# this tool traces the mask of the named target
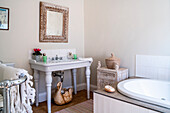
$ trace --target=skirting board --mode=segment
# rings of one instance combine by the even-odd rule
[[[47,100],[46,99],[47,95],[46,97],[46,92],[42,92],[44,93],[40,93],[39,96],[39,102],[43,102]],[[86,83],[81,83],[83,84],[78,84],[77,87],[77,91],[78,91],[86,89]],[[92,91],[97,89],[97,86],[94,85],[90,85],[90,90]],[[67,88],[73,88],[73,86],[67,86],[69,87],[64,87]],[[52,94],[54,94],[55,90],[54,88],[52,91]]]

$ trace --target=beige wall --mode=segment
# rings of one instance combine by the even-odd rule
[[[28,51],[36,47],[44,49],[55,49],[72,48],[76,48],[79,56],[84,56],[84,52],[86,57],[92,56],[94,60],[92,67],[92,75],[91,80],[92,84],[96,84],[96,71],[97,61],[101,60],[104,66],[104,59],[109,56],[112,51],[121,59],[121,67],[127,67],[130,71],[129,75],[133,76],[135,68],[135,55],[138,54],[161,55],[170,55],[169,48],[170,50],[170,0],[43,0],[47,2],[52,3],[64,6],[69,7],[70,11],[69,30],[69,43],[65,44],[51,43],[39,43],[39,0],[0,0],[0,6],[6,7],[10,8],[10,31],[0,31],[0,60],[7,61],[15,62],[17,67],[23,68],[29,70],[31,73],[28,62]],[[80,77],[78,80],[78,83],[84,83],[84,77]],[[69,83],[71,79],[66,79],[67,83]]]
[[[108,57],[112,51],[121,59],[121,67],[127,67],[129,70],[129,76],[133,76],[135,72],[135,54],[154,55],[170,55],[170,0],[85,0],[85,57],[91,56],[95,59],[92,68],[92,84],[96,84],[96,72],[97,60],[101,60],[103,65],[105,64],[104,59]]]
[[[78,56],[84,56],[84,1],[82,0],[42,0],[49,3],[53,3],[59,5],[67,7],[69,7],[69,28],[68,43],[39,43],[39,4],[40,0],[0,0],[0,6],[4,7],[8,7],[10,10],[10,26],[9,31],[0,31],[0,60],[4,61],[13,62],[15,63],[17,68],[18,67],[23,68],[27,70],[31,73],[31,70],[28,62],[29,50],[31,50],[36,47],[38,47],[44,49],[62,49],[69,48],[67,49],[75,48],[77,51]],[[80,83],[84,82],[85,77],[79,77],[77,81]],[[65,83],[67,85],[65,86],[70,85],[70,79],[67,79]],[[41,84],[43,86],[40,90],[46,89],[45,88],[45,84]],[[71,72],[65,72],[68,74]],[[44,76],[41,77],[44,78]]]

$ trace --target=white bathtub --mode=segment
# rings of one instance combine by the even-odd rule
[[[130,79],[123,81],[119,83],[118,84],[117,89],[118,87],[118,91],[124,95],[128,96],[128,97],[132,98],[146,102],[156,105],[168,108],[170,108],[170,82],[161,81],[148,79]]]

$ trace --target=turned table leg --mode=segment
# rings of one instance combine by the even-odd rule
[[[52,79],[52,74],[51,76],[52,72],[45,72],[46,77],[46,81],[47,93],[47,105],[48,113],[51,113],[51,93]]]
[[[87,99],[90,99],[90,67],[86,67],[86,76],[87,88]]]
[[[74,86],[74,94],[77,94],[77,88],[76,83],[77,85],[76,81],[76,77],[77,69],[72,69],[73,76]]]
[[[39,104],[39,71],[34,69],[34,80],[36,93],[36,100],[35,98],[36,106],[40,105]]]

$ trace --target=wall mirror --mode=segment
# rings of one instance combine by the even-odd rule
[[[69,8],[64,7],[48,3],[42,2],[40,2],[40,28],[39,41],[42,42],[46,42],[63,43],[67,43],[68,41],[68,29],[69,13]]]

